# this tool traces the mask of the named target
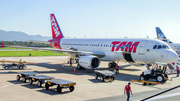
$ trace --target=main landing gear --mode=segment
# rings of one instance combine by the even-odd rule
[[[108,65],[109,68],[115,68],[115,67],[117,64],[113,61],[111,62],[109,62]]]

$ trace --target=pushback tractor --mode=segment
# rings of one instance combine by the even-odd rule
[[[153,66],[151,70],[149,69],[142,72],[142,74],[140,74],[140,78],[138,78],[142,81],[143,80],[156,79],[157,82],[161,82],[162,83],[167,81],[168,79],[168,77],[166,73],[167,65],[164,65],[162,69],[161,66],[156,65],[154,66]]]

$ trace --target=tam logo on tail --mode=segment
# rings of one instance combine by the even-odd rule
[[[64,37],[61,31],[56,19],[53,13],[52,15],[51,13],[50,18],[51,23],[52,35],[53,39],[60,39]]]

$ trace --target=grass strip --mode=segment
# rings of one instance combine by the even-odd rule
[[[15,57],[26,56],[30,56],[31,53],[31,56],[66,56],[68,55],[62,52],[60,53],[55,53],[52,51],[0,51],[0,57]]]

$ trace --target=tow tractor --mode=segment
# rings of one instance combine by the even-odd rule
[[[11,69],[22,69],[27,68],[25,64],[18,64],[12,63],[14,64],[2,64],[2,67],[6,69],[6,70]]]
[[[27,68],[26,65],[27,64],[35,64],[33,63],[23,61],[25,62],[18,61],[20,62],[14,61],[9,61],[2,59],[4,60],[0,60],[1,63],[2,61],[2,67],[6,69],[6,70],[11,69],[22,69]],[[7,64],[4,62],[11,63],[13,64]]]
[[[161,82],[162,83],[167,81],[168,79],[168,77],[166,73],[167,65],[163,65],[163,68],[160,67],[162,66],[158,66],[157,64],[153,66],[151,70],[149,69],[142,72],[142,74],[140,74],[140,76],[139,80],[144,81],[142,80],[156,79],[157,82]]]

